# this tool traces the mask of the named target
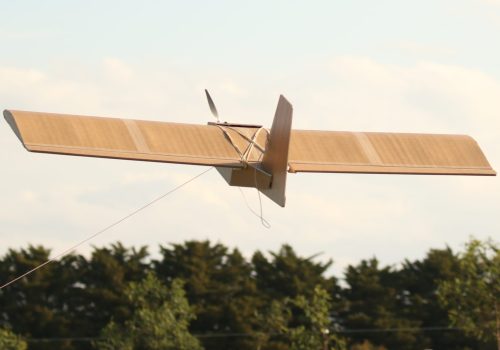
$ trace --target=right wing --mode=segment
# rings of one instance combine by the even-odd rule
[[[323,172],[356,173],[403,174],[464,175],[496,175],[475,140],[468,136],[462,135],[416,134],[400,133],[348,132],[293,130],[291,136],[289,158],[289,172]]]

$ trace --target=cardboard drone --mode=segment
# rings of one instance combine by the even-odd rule
[[[254,187],[279,205],[284,207],[287,173],[313,172],[334,173],[464,175],[496,175],[475,140],[468,136],[460,135],[326,131],[292,130],[292,105],[281,95],[270,130],[258,125],[235,124],[218,121],[205,125],[56,114],[10,110],[4,110],[4,117],[27,151],[69,155],[214,166],[230,186]],[[207,96],[211,110],[217,116],[215,106],[207,91]]]

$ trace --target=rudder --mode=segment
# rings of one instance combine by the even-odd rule
[[[286,200],[285,196],[287,172],[288,164],[288,155],[291,131],[293,108],[289,101],[281,94],[278,104],[271,129],[268,144],[262,162],[262,166],[264,170],[272,174],[272,183],[270,189],[263,189],[260,191],[283,208]]]

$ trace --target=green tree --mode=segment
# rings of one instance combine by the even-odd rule
[[[340,337],[330,333],[333,324],[331,316],[332,310],[331,295],[318,284],[308,296],[300,295],[292,299],[288,297],[282,301],[273,300],[265,311],[257,316],[257,320],[259,324],[254,335],[258,340],[258,344],[257,349],[285,349],[289,350],[332,349],[337,349],[341,350],[346,349],[346,342]],[[292,313],[296,315],[292,319]]]
[[[27,348],[27,343],[20,337],[16,335],[12,332],[11,331],[6,329],[0,328],[0,349],[5,350],[26,350]]]
[[[375,346],[368,341],[366,339],[363,343],[359,343],[355,344],[350,347],[349,346],[349,350],[387,350],[385,347],[381,346]]]
[[[137,282],[142,280],[151,268],[146,260],[149,256],[146,247],[134,248],[128,248],[117,242],[108,247],[94,248],[90,259],[81,266],[81,275],[80,282],[82,297],[80,306],[77,310],[78,314],[74,321],[80,319],[86,332],[85,336],[95,336],[113,318],[116,322],[121,322],[130,317],[132,305],[124,292],[130,282]]]
[[[175,244],[160,247],[162,259],[154,262],[156,271],[159,278],[167,283],[176,278],[180,278],[186,282],[185,287],[188,299],[196,315],[196,319],[191,323],[191,332],[203,335],[202,341],[205,348],[214,350],[231,349],[252,350],[256,348],[256,340],[251,336],[255,319],[255,310],[259,310],[262,306],[259,300],[256,286],[252,273],[252,267],[237,249],[231,250],[221,244],[212,244],[208,241],[188,241],[181,244]],[[247,336],[221,336],[224,334],[243,334]]]
[[[336,306],[339,302],[340,289],[335,278],[323,276],[333,261],[320,262],[314,261],[316,255],[309,257],[300,257],[291,246],[285,244],[276,252],[269,252],[269,257],[258,251],[253,255],[252,260],[255,278],[259,293],[259,301],[268,307],[275,301],[286,305],[288,309],[290,326],[306,325],[308,321],[302,309],[290,302],[300,296],[310,301],[314,298],[316,285],[326,290],[331,298],[329,302]],[[289,332],[285,336],[271,337],[271,343],[267,345],[271,349],[280,349],[288,343],[283,339],[291,337]],[[330,308],[331,313],[329,317],[336,319],[336,308]]]
[[[452,325],[462,328],[480,340],[487,342],[492,342],[496,339],[498,349],[500,350],[500,250],[497,244],[491,240],[483,241],[472,239],[466,244],[465,251],[460,255],[459,266],[459,273],[454,279],[442,281],[439,288],[439,300],[448,310]]]
[[[255,322],[253,336],[255,337],[257,350],[266,349],[288,349],[288,346],[284,343],[282,338],[288,334],[288,324],[291,318],[291,311],[287,302],[274,300],[261,312],[256,311]]]
[[[320,286],[316,286],[311,297],[308,298],[302,295],[298,296],[290,302],[302,311],[303,316],[300,324],[288,330],[291,345],[290,350],[333,349],[345,349],[346,345],[345,341],[336,335],[330,333],[331,327],[331,320],[330,316],[332,307],[331,298],[328,292]]]
[[[357,330],[363,329],[374,331],[350,333],[350,337],[354,343],[362,343],[366,340],[375,345],[382,345],[390,349],[412,350],[416,348],[418,339],[417,334],[405,330],[420,327],[421,320],[409,318],[399,310],[406,301],[401,300],[402,290],[400,276],[397,271],[389,267],[380,267],[377,259],[373,258],[369,260],[363,260],[356,266],[349,266],[345,273],[345,279],[348,285],[343,294],[346,300],[346,307],[341,316],[345,328]]]
[[[462,350],[466,348],[475,349],[480,348],[480,344],[472,337],[461,330],[454,329],[446,330],[450,323],[447,309],[438,301],[437,294],[440,281],[451,280],[459,276],[459,259],[449,247],[442,249],[430,249],[423,259],[413,261],[405,260],[400,270],[396,272],[398,276],[397,297],[398,301],[396,313],[398,317],[421,321],[420,327],[425,328],[436,329],[435,331],[413,330],[416,337],[416,348],[425,348],[455,350]],[[435,327],[442,328],[439,332]]]
[[[131,282],[124,292],[134,307],[131,317],[121,325],[111,321],[102,332],[101,339],[95,343],[98,349],[105,350],[116,350],[120,349],[129,350],[137,349],[148,350],[197,350],[202,348],[197,339],[188,332],[189,323],[195,317],[186,298],[182,281],[177,279],[173,280],[170,289],[163,285],[153,273],[149,273],[142,282]]]
[[[81,287],[77,284],[80,280],[79,269],[83,258],[79,256],[69,255],[60,260],[47,265],[28,276],[5,288],[0,291],[0,314],[4,322],[10,326],[16,333],[28,338],[45,338],[56,337],[65,338],[78,335],[82,328],[78,327],[78,318],[73,318],[73,313],[81,302]],[[50,250],[41,246],[30,246],[25,249],[16,250],[10,249],[0,261],[0,274],[2,281],[8,281],[43,263],[49,258]],[[74,349],[70,341],[62,341],[55,344],[40,342],[30,344],[30,349],[40,350],[67,349]]]
[[[252,258],[252,263],[254,267],[257,284],[260,291],[270,300],[280,300],[286,298],[294,298],[299,295],[303,295],[308,297],[312,295],[315,286],[319,285],[334,295],[338,292],[335,278],[325,278],[324,274],[332,264],[331,260],[324,263],[314,261],[314,256],[307,258],[298,256],[292,247],[284,244],[278,252],[270,252],[271,259],[266,258],[261,252],[257,251]]]

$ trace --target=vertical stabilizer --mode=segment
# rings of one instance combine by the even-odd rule
[[[285,207],[285,197],[286,181],[288,162],[288,155],[290,140],[292,120],[293,109],[292,105],[288,102],[284,96],[280,95],[278,104],[270,133],[268,144],[262,160],[262,165],[263,169],[272,175],[272,183],[270,189],[261,189],[262,193],[281,206]]]

